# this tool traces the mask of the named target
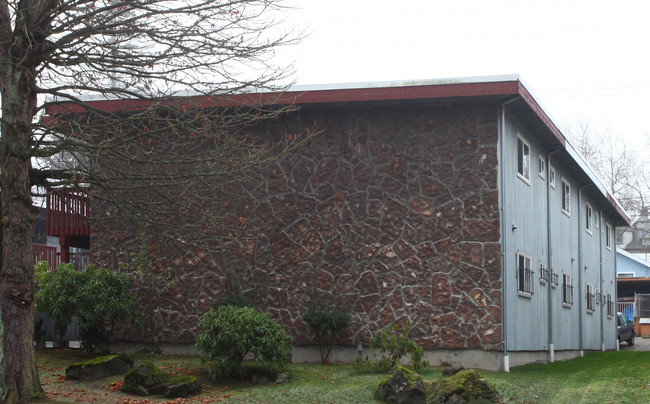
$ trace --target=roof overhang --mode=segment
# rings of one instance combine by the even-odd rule
[[[570,143],[517,75],[442,79],[434,80],[358,83],[292,87],[281,93],[263,91],[230,95],[222,97],[194,95],[190,94],[163,100],[131,99],[110,99],[88,100],[83,103],[62,102],[48,105],[45,112],[50,115],[83,113],[91,108],[107,112],[137,110],[163,105],[172,105],[204,108],[261,103],[284,105],[294,104],[309,108],[325,105],[345,105],[361,103],[420,102],[432,101],[455,102],[475,99],[490,100],[507,104],[504,108],[516,117],[549,153],[553,153],[552,157],[569,170],[578,188],[588,194],[617,225],[630,225],[630,219],[619,203],[607,190],[580,154]]]

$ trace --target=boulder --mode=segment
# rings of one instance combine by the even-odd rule
[[[131,370],[125,376],[122,391],[142,396],[151,396],[155,395],[170,398],[184,397],[199,392],[201,388],[196,377],[188,375],[171,375],[163,372],[147,361],[136,361]]]
[[[495,388],[482,378],[478,372],[472,369],[460,371],[450,376],[444,377],[432,383],[428,404],[440,404],[444,403],[449,404],[480,403],[496,403],[500,402],[500,398]]]
[[[377,393],[381,401],[395,403],[404,404],[408,403],[416,404],[425,403],[426,399],[426,392],[423,386],[423,380],[417,373],[409,369],[397,365],[391,372],[391,374],[380,383]]]
[[[132,360],[116,355],[108,355],[86,361],[75,363],[66,368],[66,378],[78,380],[93,380],[126,373],[132,368],[133,364]]]

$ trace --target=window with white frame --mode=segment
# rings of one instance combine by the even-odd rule
[[[530,180],[530,167],[531,163],[530,148],[529,144],[522,138],[518,135],[517,142],[517,170],[518,176],[528,183]]]
[[[540,271],[540,277],[539,279],[540,283],[545,284],[549,281],[550,277],[549,271],[548,270],[543,262],[540,262],[539,273]]]
[[[558,272],[556,268],[551,268],[551,286],[554,288],[558,286],[559,282],[559,277]]]
[[[593,312],[595,308],[595,295],[593,286],[591,283],[587,283],[586,286],[586,308],[587,312]]]
[[[571,196],[571,189],[569,184],[563,177],[562,182],[562,212],[566,214],[568,216],[570,216]]]
[[[550,167],[549,174],[549,185],[553,188],[557,187],[556,186],[556,173],[554,168],[552,167]]]
[[[611,293],[607,293],[606,299],[607,309],[607,315],[608,317],[612,317],[614,314],[614,306]]]
[[[595,304],[600,304],[600,299],[601,297],[600,292],[600,288],[597,287],[595,293]]]
[[[546,177],[546,162],[544,157],[540,154],[538,157],[538,174],[540,178],[545,179]]]
[[[531,257],[523,253],[519,252],[517,255],[517,267],[518,289],[519,295],[530,296],[533,294],[533,275],[534,273],[531,269]]]
[[[593,210],[590,204],[586,202],[585,221],[585,228],[587,232],[587,233],[592,234],[593,224]]]
[[[599,216],[598,212],[595,212],[594,217],[594,227],[595,229],[599,229]]]
[[[607,248],[611,250],[612,248],[612,244],[611,227],[609,223],[606,223],[605,226],[605,243]]]
[[[562,302],[565,307],[570,307],[573,303],[573,291],[572,278],[570,274],[563,272],[562,277]]]

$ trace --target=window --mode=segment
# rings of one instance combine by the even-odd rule
[[[566,214],[568,216],[570,216],[570,186],[566,180],[562,178],[562,212]]]
[[[614,313],[614,306],[611,293],[607,293],[606,301],[607,307],[607,315],[608,317],[612,317]]]
[[[554,288],[558,286],[559,280],[559,276],[557,270],[554,268],[552,268],[551,271],[551,286]]]
[[[594,216],[594,227],[595,229],[599,229],[599,215],[597,211],[596,214]]]
[[[550,275],[548,270],[544,264],[545,263],[540,263],[540,277],[539,279],[540,283],[545,284],[549,281],[549,277]]]
[[[587,312],[593,312],[595,308],[595,296],[594,292],[593,285],[587,282],[586,287],[586,308]]]
[[[530,179],[530,146],[520,137],[518,137],[517,142],[517,170],[518,174],[522,179],[528,183]]]
[[[518,282],[518,292],[525,296],[531,296],[533,293],[533,276],[534,272],[531,269],[531,258],[525,254],[519,253],[517,254],[518,264],[517,272]]]
[[[600,304],[601,295],[600,294],[600,288],[596,288],[595,297],[595,304]]]
[[[592,234],[593,214],[592,208],[590,204],[586,202],[585,222],[586,228],[585,226],[586,230],[589,234]]]
[[[538,159],[538,176],[539,174],[540,178],[545,179],[546,177],[546,162],[543,156],[539,154]]]
[[[611,227],[609,223],[606,223],[605,226],[605,239],[606,247],[611,250],[612,246],[611,241],[612,237],[611,236]]]
[[[563,280],[562,285],[562,302],[564,307],[570,307],[573,303],[573,289],[571,275],[563,272],[562,277]]]
[[[549,178],[549,183],[552,188],[555,188],[556,186],[556,182],[555,177],[556,179],[555,169],[552,167],[550,167]]]

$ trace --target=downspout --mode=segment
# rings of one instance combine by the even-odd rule
[[[602,231],[603,227],[602,214],[602,210],[599,209],[599,218],[598,216],[599,224],[598,232],[599,234],[599,283],[598,293],[601,295],[598,298],[600,302],[600,329],[601,351],[605,352],[604,329],[604,314],[603,305],[604,303],[602,299],[603,289],[603,249]]]
[[[583,307],[584,303],[583,288],[583,270],[584,272],[583,247],[584,237],[582,229],[583,224],[582,213],[583,209],[582,208],[583,203],[582,200],[582,196],[583,190],[592,184],[586,184],[579,188],[578,193],[578,278],[579,286],[578,284],[579,308],[579,353],[582,358],[584,355],[584,316]]]
[[[500,106],[500,112],[498,116],[499,121],[499,137],[498,141],[499,149],[499,162],[498,166],[500,169],[500,204],[499,208],[500,212],[501,241],[502,289],[501,303],[502,309],[502,328],[501,332],[502,336],[503,368],[504,372],[509,372],[510,368],[508,352],[507,335],[507,324],[506,289],[507,281],[506,256],[505,252],[506,248],[506,241],[507,227],[505,223],[505,190],[506,186],[504,165],[505,161],[505,106],[519,99],[519,97],[503,102]]]
[[[547,248],[548,264],[549,281],[547,289],[548,307],[548,338],[549,362],[554,362],[554,352],[553,329],[553,316],[552,281],[553,283],[552,274],[552,234],[551,211],[551,187],[550,183],[551,161],[551,156],[561,150],[559,149],[548,153],[546,166],[547,172]]]

